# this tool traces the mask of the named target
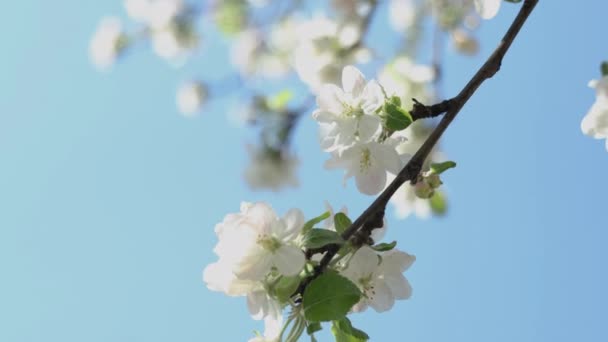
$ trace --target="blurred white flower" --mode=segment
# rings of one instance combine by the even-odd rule
[[[398,32],[403,32],[410,28],[414,23],[416,17],[416,13],[417,9],[414,0],[391,0],[389,3],[389,21],[393,29]]]
[[[232,273],[238,278],[244,280],[263,280],[274,268],[281,275],[291,276],[299,273],[305,262],[304,254],[294,243],[304,223],[303,213],[296,209],[290,210],[283,218],[279,218],[271,207],[264,203],[245,203],[241,203],[241,212],[236,214],[230,214],[225,217],[224,221],[215,226],[215,230],[219,240],[214,250],[221,260],[225,260],[226,264],[232,267]]]
[[[394,175],[398,173],[403,165],[402,158],[395,149],[397,142],[390,138],[381,144],[373,141],[365,143],[358,143],[339,154],[334,152],[329,160],[325,163],[325,167],[329,169],[342,168],[346,170],[344,181],[351,177],[355,177],[356,186],[360,192],[369,195],[374,195],[383,190],[386,184],[387,176],[387,172]]]
[[[124,6],[126,11],[129,16],[136,21],[140,22],[147,25],[152,29],[156,30],[163,29],[167,26],[178,16],[182,14],[186,7],[182,0],[124,0]]]
[[[400,251],[392,250],[380,255],[368,246],[364,246],[357,250],[348,263],[348,267],[340,273],[356,284],[363,293],[363,298],[351,309],[355,312],[360,312],[366,310],[369,305],[377,312],[383,312],[392,308],[396,299],[399,300],[408,299],[411,295],[412,290],[409,283],[403,274],[411,265],[415,261],[415,257]]]
[[[347,22],[340,25],[336,22],[324,16],[318,16],[308,21],[302,22],[298,29],[299,44],[295,50],[294,67],[301,80],[308,85],[313,93],[317,94],[322,85],[328,83],[335,83],[339,80],[342,69],[345,65],[363,63],[369,60],[370,54],[366,48],[354,45],[361,37],[361,32],[356,24]]]
[[[273,191],[278,191],[286,187],[297,187],[299,184],[296,174],[297,167],[299,162],[295,155],[284,152],[277,152],[264,148],[258,149],[252,146],[248,146],[251,161],[244,174],[247,184],[253,189],[269,189]]]
[[[342,74],[342,89],[332,84],[324,84],[317,98],[318,109],[311,114],[321,127],[321,145],[324,150],[329,152],[336,151],[340,154],[345,150],[353,146],[357,142],[366,143],[377,138],[382,128],[381,118],[375,112],[383,106],[385,98],[379,85],[374,81],[367,82],[359,70],[351,66],[346,66]]]
[[[200,111],[207,98],[207,91],[204,85],[199,82],[185,82],[178,88],[176,96],[176,103],[179,110],[184,116],[191,117],[196,116]]]
[[[432,91],[430,86],[435,77],[435,72],[431,66],[416,64],[408,57],[401,56],[396,58],[385,66],[381,71],[378,78],[388,95],[395,95],[400,97],[404,108],[412,108],[413,104],[412,97],[424,103],[430,101],[433,97]]]
[[[599,80],[592,80],[589,84],[590,87],[596,90],[596,100],[583,119],[581,123],[581,128],[584,134],[588,135],[596,139],[606,139],[606,148],[608,151],[608,76],[604,76]]]
[[[184,61],[192,51],[194,49],[198,46],[199,40],[196,32],[188,23],[176,22],[172,25],[167,26],[162,29],[152,31],[151,35],[152,45],[155,53],[160,57],[178,64]]]
[[[497,15],[502,0],[475,0],[474,2],[476,10],[480,16],[484,19],[490,19]]]
[[[92,62],[98,69],[106,69],[113,65],[119,55],[125,47],[127,42],[127,37],[123,29],[121,21],[117,18],[113,17],[107,17],[102,19],[98,27],[91,40],[89,48],[89,54]]]

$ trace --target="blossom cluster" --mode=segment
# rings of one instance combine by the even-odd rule
[[[213,250],[219,259],[206,267],[203,273],[203,279],[209,289],[221,292],[229,296],[245,296],[250,314],[256,320],[264,319],[266,328],[264,336],[258,336],[250,341],[273,341],[280,337],[284,307],[297,307],[292,296],[300,282],[310,275],[310,266],[318,264],[320,257],[306,258],[304,250],[319,242],[317,236],[324,231],[337,236],[336,231],[342,229],[343,222],[338,220],[345,216],[345,210],[335,215],[330,205],[325,215],[307,222],[299,209],[292,209],[280,218],[269,204],[263,203],[242,203],[240,213],[229,214],[214,229],[219,241]],[[347,243],[342,245],[344,253],[335,257],[330,264],[328,272],[336,272],[353,284],[360,292],[360,298],[348,311],[359,312],[371,307],[378,312],[389,310],[397,300],[408,299],[411,294],[411,287],[403,274],[416,259],[412,256],[394,248],[394,243],[388,247],[384,244],[355,246]],[[373,229],[372,240],[381,238],[386,228]],[[311,228],[316,224],[320,223],[325,218],[325,228]]]

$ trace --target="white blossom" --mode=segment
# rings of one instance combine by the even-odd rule
[[[286,187],[297,187],[299,184],[296,174],[297,167],[299,163],[295,155],[284,152],[277,152],[263,148],[259,149],[252,146],[248,146],[251,161],[245,172],[245,179],[248,185],[253,189],[268,189],[274,191],[278,191]]]
[[[89,50],[90,57],[93,64],[100,69],[106,69],[113,65],[118,56],[124,48],[126,41],[126,36],[123,29],[121,21],[117,18],[113,17],[107,17],[102,19],[90,43]]]
[[[475,0],[474,2],[476,10],[480,16],[484,19],[490,19],[494,17],[498,12],[502,0]]]
[[[124,0],[124,6],[127,13],[132,19],[147,25],[152,29],[156,30],[160,30],[170,25],[172,21],[184,11],[187,8],[182,0]]]
[[[394,30],[398,32],[403,32],[409,28],[414,24],[416,17],[416,5],[413,0],[391,0],[389,3],[389,22]]]
[[[606,139],[606,148],[608,151],[608,76],[604,76],[599,80],[592,80],[589,84],[590,87],[596,90],[596,100],[583,119],[581,123],[581,128],[584,134],[588,135],[596,139]]]
[[[176,96],[176,103],[179,110],[182,114],[188,117],[194,116],[199,112],[207,97],[207,92],[205,86],[199,82],[186,82],[179,87]]]
[[[224,221],[215,226],[215,231],[219,240],[214,250],[219,257],[232,267],[232,271],[237,278],[244,280],[263,280],[274,268],[279,274],[290,276],[298,274],[303,267],[305,260],[303,252],[293,244],[304,223],[303,213],[296,209],[291,209],[283,218],[279,218],[271,207],[264,203],[249,203],[243,202],[241,206],[241,212],[236,214],[230,214],[225,217]]]
[[[374,81],[367,82],[359,70],[351,66],[346,66],[342,74],[342,89],[332,84],[323,85],[317,98],[318,109],[313,112],[312,116],[321,125],[321,146],[327,152],[336,151],[340,154],[345,150],[353,146],[357,142],[367,143],[377,138],[382,128],[381,118],[375,112],[383,106],[384,96],[378,83]]]
[[[398,173],[403,165],[402,158],[395,149],[396,140],[389,138],[384,143],[380,143],[373,141],[366,143],[359,143],[346,150],[341,153],[332,153],[332,158],[325,163],[325,168],[330,169],[341,168],[346,169],[344,181],[354,176],[357,188],[361,192],[368,195],[374,195],[383,190],[386,184],[387,176],[387,172],[394,175]]]
[[[413,105],[412,97],[423,103],[428,102],[434,97],[430,86],[435,77],[435,72],[431,66],[414,63],[409,57],[403,56],[399,56],[389,63],[380,71],[378,79],[386,91],[388,95],[395,95],[400,97],[404,108],[411,108]]]
[[[339,80],[342,69],[345,65],[368,62],[371,53],[366,48],[355,46],[355,42],[361,38],[361,32],[356,23],[347,22],[340,25],[336,22],[324,16],[318,16],[310,20],[303,22],[298,28],[299,43],[295,50],[294,67],[301,80],[306,83],[314,94],[318,94],[322,85],[328,83],[335,83]]]
[[[404,252],[393,250],[384,253],[380,255],[368,246],[364,246],[357,250],[348,263],[347,268],[340,273],[350,280],[362,291],[363,295],[362,299],[351,309],[355,312],[360,312],[366,310],[369,305],[377,312],[383,312],[392,308],[396,299],[399,300],[408,299],[411,295],[412,290],[409,283],[403,274],[411,265],[415,261],[415,257]]]

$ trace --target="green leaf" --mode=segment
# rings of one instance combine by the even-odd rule
[[[352,222],[344,213],[340,212],[334,215],[334,223],[336,231],[340,234],[342,234],[352,223]]]
[[[358,329],[353,327],[351,321],[346,317],[342,318],[344,319],[333,321],[332,324],[332,328],[331,330],[335,337],[337,342],[364,342],[369,340],[369,336],[364,332]]]
[[[307,287],[303,295],[302,304],[305,318],[311,322],[319,322],[324,321],[339,320],[345,317],[348,312],[360,299],[361,293],[355,284],[346,278],[332,271],[328,271],[312,281]]]
[[[601,65],[601,72],[603,76],[608,76],[608,61],[603,61]]]
[[[395,241],[390,242],[392,243],[383,243],[377,244],[371,247],[376,251],[381,252],[383,252],[388,251],[394,249],[397,244],[397,242]]]
[[[294,95],[292,91],[287,89],[285,89],[267,99],[267,107],[274,111],[278,111],[284,109],[287,105],[288,102],[292,99]]]
[[[274,292],[277,298],[280,303],[286,303],[291,296],[296,290],[301,280],[299,276],[291,276],[293,277],[282,276],[280,280],[278,281],[274,287]]]
[[[389,100],[392,103],[398,105],[396,106],[401,106],[401,98],[398,96],[391,96]]]
[[[435,191],[434,195],[430,198],[430,205],[433,212],[434,213],[438,215],[444,215],[447,211],[447,201],[444,195],[439,191]]]
[[[319,216],[314,218],[310,220],[305,223],[302,229],[302,234],[305,234],[317,224],[330,217],[331,215],[329,211],[325,212]]]
[[[322,247],[329,244],[341,244],[345,242],[337,232],[326,229],[317,228],[313,228],[308,231],[303,237],[302,241],[302,246],[308,248],[313,249]]]
[[[449,169],[454,168],[456,167],[456,163],[452,161],[445,161],[447,162],[435,163],[431,164],[431,171],[436,174],[440,174]]]
[[[386,127],[393,131],[399,131],[404,129],[408,127],[413,121],[411,115],[405,110],[398,105],[392,102],[386,102],[384,105],[384,110],[386,114]]]
[[[319,331],[322,330],[322,327],[320,323],[318,322],[312,322],[307,324],[307,334],[309,335],[313,335],[314,333]]]

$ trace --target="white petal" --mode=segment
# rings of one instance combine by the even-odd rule
[[[368,276],[374,273],[378,268],[379,262],[379,258],[377,253],[368,246],[364,246],[357,250],[349,263],[349,268],[353,267],[354,269],[358,270],[358,275]]]
[[[360,142],[365,143],[370,141],[374,139],[381,131],[381,120],[378,116],[374,115],[362,115],[358,121],[358,130]]]
[[[394,249],[384,254],[383,257],[382,268],[385,273],[389,273],[400,274],[406,271],[416,261],[416,257],[405,252]]]
[[[378,280],[374,282],[374,286],[373,293],[368,293],[369,298],[368,300],[369,304],[375,311],[379,312],[383,312],[391,309],[394,304],[395,299],[392,294],[390,288],[382,280]]]
[[[366,114],[374,114],[379,108],[383,106],[385,100],[384,95],[379,84],[375,81],[370,81],[366,86],[364,90],[362,95],[363,99],[362,108]]]
[[[332,112],[338,114],[342,112],[344,105],[344,93],[341,89],[336,86],[332,84],[326,84],[321,87],[317,100],[317,104],[321,110]]]
[[[360,170],[356,170],[358,171],[355,176],[356,182],[357,187],[360,192],[367,195],[375,195],[384,189],[386,182],[386,171],[378,165],[372,163],[367,169],[362,172]]]
[[[402,167],[402,160],[396,151],[393,147],[382,144],[370,144],[370,150],[372,157],[376,160],[376,164],[380,165],[383,169],[396,176],[400,171]]]
[[[393,296],[397,299],[401,299],[401,300],[410,298],[412,293],[412,289],[407,279],[402,275],[394,275],[389,277],[384,277],[385,282],[390,289]]]
[[[266,293],[263,291],[255,291],[247,295],[247,303],[248,309],[253,319],[258,320],[264,318],[266,312],[268,312],[268,299]]]
[[[294,246],[286,245],[282,245],[274,254],[273,259],[273,263],[277,268],[280,274],[288,276],[297,275],[302,269],[304,265],[305,261],[305,257],[302,251],[298,248]]]
[[[283,219],[286,226],[286,230],[284,236],[293,238],[299,233],[305,222],[305,219],[302,211],[296,208],[292,208],[285,215]]]
[[[494,17],[497,13],[500,7],[501,0],[475,0],[475,5],[476,9],[480,16],[484,19],[490,19]]]
[[[242,279],[255,280],[259,280],[263,279],[270,270],[271,266],[272,254],[258,247],[260,251],[256,251],[257,253],[250,255],[242,260],[235,268],[234,273],[238,278]]]
[[[331,112],[326,110],[316,109],[312,114],[313,119],[319,122],[320,123],[331,123],[337,120],[337,113]]]
[[[366,81],[362,73],[356,68],[352,66],[347,66],[343,68],[342,77],[342,86],[345,92],[352,94],[353,98],[357,98],[361,95],[366,84]]]

